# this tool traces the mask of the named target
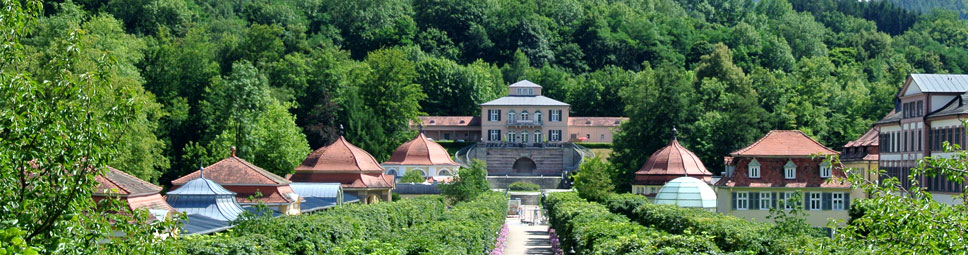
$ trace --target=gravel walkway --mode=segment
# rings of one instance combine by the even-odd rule
[[[523,223],[521,218],[507,218],[506,221],[509,228],[507,248],[505,250],[505,254],[509,255],[538,254],[553,254],[550,244],[547,225],[537,225],[531,226],[527,222],[531,221],[533,210],[537,207],[531,206],[522,206],[525,212]]]

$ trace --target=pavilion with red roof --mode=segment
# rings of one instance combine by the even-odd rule
[[[673,136],[668,145],[658,150],[651,155],[646,163],[636,173],[632,184],[633,192],[637,194],[654,195],[663,185],[672,180],[677,178],[686,176],[696,178],[705,182],[710,185],[712,181],[712,173],[708,171],[699,157],[692,152],[681,145],[677,139],[676,130],[673,128]]]
[[[295,169],[295,173],[287,177],[290,181],[297,182],[324,183],[341,183],[344,192],[357,196],[369,204],[380,200],[391,201],[391,191],[394,187],[394,176],[385,174],[384,169],[371,154],[348,142],[345,137],[340,136],[338,140],[329,145],[320,148],[310,153],[300,166]]]
[[[236,156],[234,146],[230,156],[204,168],[205,177],[221,185],[228,190],[236,193],[236,199],[242,206],[262,203],[283,214],[291,215],[300,214],[300,204],[303,200],[290,186],[290,181],[250,163]],[[172,190],[176,190],[187,182],[200,177],[201,169],[172,181]]]
[[[386,169],[386,174],[398,177],[402,177],[409,171],[417,171],[423,176],[429,180],[442,180],[449,179],[458,172],[459,166],[452,158],[446,149],[437,143],[429,139],[421,132],[413,139],[400,145],[394,152],[389,160],[383,163],[382,167]]]

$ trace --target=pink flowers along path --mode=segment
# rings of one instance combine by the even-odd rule
[[[509,231],[506,242],[507,246],[504,251],[504,254],[509,255],[536,254],[544,254],[553,255],[554,253],[551,246],[548,229],[548,225],[538,224],[531,225],[526,222],[531,222],[533,217],[541,218],[541,216],[533,213],[536,206],[522,206],[525,213],[521,218],[507,218],[506,221]]]

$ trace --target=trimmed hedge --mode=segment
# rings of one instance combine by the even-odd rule
[[[574,192],[550,193],[544,201],[544,206],[548,211],[551,225],[557,231],[564,250],[574,250],[579,254],[714,254],[719,253],[719,249],[706,236],[698,235],[675,235],[634,223],[624,216],[609,212],[607,208],[600,204],[587,201],[581,198]]]
[[[173,253],[186,254],[482,254],[491,249],[504,222],[507,200],[501,193],[486,193],[470,201],[457,204],[448,210],[441,196],[425,196],[386,203],[346,205],[323,211],[317,214],[254,220],[240,223],[234,228],[224,233],[212,236],[180,238],[169,240]]]
[[[651,203],[643,196],[631,194],[612,194],[604,202],[611,212],[624,215],[644,226],[652,227],[675,234],[698,233],[704,233],[712,237],[713,242],[721,249],[726,252],[743,252],[757,254],[785,254],[805,252],[811,249],[803,247],[808,244],[824,247],[831,240],[820,235],[816,232],[802,233],[795,235],[780,235],[773,231],[773,224],[762,222],[754,222],[731,216],[695,209],[681,208],[671,205],[656,205]]]
[[[514,191],[536,191],[540,190],[540,185],[528,182],[520,181],[512,183],[511,183],[508,188],[509,190]]]
[[[611,149],[613,145],[612,143],[592,142],[576,142],[575,144],[591,149]]]

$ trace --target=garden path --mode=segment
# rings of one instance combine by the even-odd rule
[[[540,210],[536,212],[537,206],[522,206],[523,215],[519,218],[507,218],[506,222],[509,228],[507,240],[507,246],[505,249],[505,254],[510,255],[537,254],[553,254],[550,243],[548,231],[548,226],[544,224],[528,224],[536,218],[541,219]]]

